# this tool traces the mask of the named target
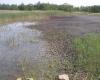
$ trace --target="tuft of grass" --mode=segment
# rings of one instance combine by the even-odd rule
[[[93,80],[99,76],[100,74],[100,35],[98,34],[87,34],[89,35],[85,35],[85,36],[81,38],[77,38],[74,40],[74,44],[77,51],[78,51],[77,56],[78,54],[78,57],[75,63],[76,69],[81,71],[82,70],[86,72],[87,74],[88,72],[88,79],[86,80]]]

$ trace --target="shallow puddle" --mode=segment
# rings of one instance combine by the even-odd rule
[[[3,80],[15,80],[18,76],[22,76],[23,71],[22,66],[24,61],[25,64],[27,61],[28,64],[26,65],[34,65],[35,69],[37,67],[36,64],[37,63],[39,63],[41,61],[43,54],[45,51],[45,41],[44,41],[41,39],[40,38],[42,35],[41,31],[40,31],[33,29],[33,30],[28,28],[28,26],[33,25],[35,25],[35,23],[25,22],[17,22],[19,23],[7,24],[9,25],[0,26],[0,79]],[[33,62],[30,64],[28,63]],[[30,69],[32,68],[30,67],[29,67]],[[26,62],[25,61],[26,59]]]

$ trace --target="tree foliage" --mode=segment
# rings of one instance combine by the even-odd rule
[[[95,13],[99,13],[100,11],[100,6],[99,5],[96,5],[92,6],[80,7],[80,11],[89,12]]]
[[[12,4],[14,5],[4,4],[0,4],[0,10],[59,10],[68,11],[72,11],[73,7],[72,5],[59,5],[55,4],[43,3],[37,2],[39,3],[32,5],[34,4],[30,4],[26,5],[22,3],[23,4],[18,5]]]
[[[89,6],[83,7],[75,7],[69,4],[65,4],[59,5],[55,4],[43,3],[39,2],[33,5],[34,4],[26,4],[28,5],[23,4],[23,3],[19,5],[13,4],[12,5],[6,4],[0,4],[0,10],[59,10],[71,12],[72,11],[82,11],[86,12],[99,13],[100,11],[100,5]]]

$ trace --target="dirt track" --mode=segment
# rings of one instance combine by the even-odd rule
[[[72,16],[68,17],[50,17],[49,20],[41,22],[40,24],[36,26],[36,28],[41,29],[46,31],[52,29],[57,29],[66,31],[71,34],[74,35],[81,35],[82,34],[94,32],[99,33],[100,31],[100,16]]]

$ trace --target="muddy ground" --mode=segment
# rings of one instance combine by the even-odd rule
[[[31,25],[31,28],[35,28],[40,30],[43,31],[44,35],[49,43],[49,47],[50,49],[49,53],[54,55],[53,56],[53,57],[56,56],[60,57],[60,61],[57,61],[62,63],[56,67],[59,69],[58,72],[56,71],[58,74],[61,73],[73,74],[73,76],[75,76],[74,74],[77,73],[78,69],[75,69],[74,65],[73,64],[74,62],[77,58],[77,50],[76,52],[73,46],[73,42],[72,41],[74,37],[79,37],[89,33],[100,33],[100,17],[98,16],[79,16],[59,17],[53,16],[55,17],[50,17],[49,19],[45,21],[41,21],[40,24],[37,25],[32,27]],[[86,75],[83,70],[82,72],[81,70],[81,74],[80,72],[78,77],[77,75],[78,80],[82,80],[87,77],[86,76]],[[69,80],[74,80],[73,77],[69,77],[72,78]],[[52,78],[51,80],[53,80]],[[65,64],[66,63],[68,64]],[[85,77],[82,77],[83,76]]]
[[[36,26],[35,27],[42,30],[46,31],[50,30],[55,29],[63,30],[69,33],[69,34],[76,35],[81,35],[87,33],[95,33],[93,32],[97,33],[100,32],[100,16],[75,16],[63,17],[59,17],[53,16],[55,17],[50,17],[48,20],[40,22],[40,24]]]
[[[64,57],[66,61],[66,59],[69,60],[69,61],[76,57],[72,55],[76,54],[75,53],[75,51],[74,51],[71,43],[72,37],[71,35],[79,36],[88,33],[99,33],[100,31],[100,17],[98,16],[78,16],[60,17],[52,16],[54,17],[49,17],[49,19],[47,20],[40,21],[39,24],[34,25],[30,26],[24,26],[24,24],[23,24],[20,26],[18,26],[19,23],[11,25],[5,26],[4,28],[0,28],[0,78],[3,80],[13,80],[18,77],[19,77],[24,74],[22,73],[25,71],[21,71],[22,68],[20,64],[18,64],[23,62],[24,61],[20,61],[19,58],[19,57],[21,58],[25,56],[25,58],[32,59],[28,61],[30,62],[31,60],[32,64],[30,64],[34,69],[35,70],[40,73],[39,76],[41,78],[45,76],[49,77],[48,76],[49,74],[48,71],[49,69],[46,70],[44,66],[46,64],[43,63],[46,63],[49,64],[50,69],[50,72],[52,72],[58,68],[58,73],[62,71],[59,70],[60,69],[66,70],[68,73],[68,70],[72,70],[73,72],[73,68],[70,68],[70,67],[68,64],[69,68],[68,69],[64,68],[65,64],[62,66],[63,62],[64,62]],[[51,62],[49,63],[47,63],[47,61],[47,59],[42,55],[46,62],[41,63],[40,65],[39,60],[40,61],[41,61],[40,54],[43,50],[44,51],[46,50],[42,48],[44,47],[48,48],[46,47],[49,46],[50,50],[49,52],[56,56],[58,55],[57,59],[58,58],[60,53],[63,53],[61,56],[63,55],[62,62],[61,67],[60,65],[51,69],[52,67]],[[44,35],[47,39],[49,43],[50,44],[45,46],[44,43],[45,40],[43,40],[40,38]],[[57,71],[55,71],[54,74],[52,73],[50,75],[52,74],[55,78],[55,75]],[[38,67],[40,71],[41,69],[42,71],[40,72],[37,70]],[[41,72],[42,73],[46,73],[43,75],[41,75]],[[39,59],[37,58],[38,56],[37,54],[39,54]],[[71,34],[69,35],[65,34],[67,33]],[[53,59],[52,57],[49,59]],[[39,66],[42,64],[43,66]],[[43,33],[42,35],[41,30]],[[36,31],[34,30],[35,28],[36,30]],[[68,58],[66,58],[67,55]],[[33,64],[35,64],[36,65],[32,65]],[[45,72],[43,70],[44,68]],[[45,79],[40,79],[43,80]],[[46,79],[49,80],[51,79]],[[48,75],[46,75],[47,73]],[[53,80],[52,78],[51,80]],[[81,78],[80,80],[82,80]],[[40,34],[41,32],[41,35]],[[28,70],[29,72],[29,69]]]

